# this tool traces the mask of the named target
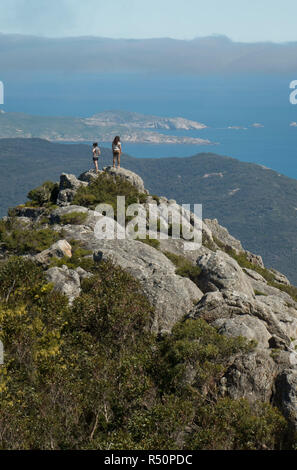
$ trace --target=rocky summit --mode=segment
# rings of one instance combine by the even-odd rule
[[[224,339],[244,338],[251,347],[230,351],[227,362],[216,378],[216,396],[220,399],[245,400],[252,407],[260,403],[277,407],[288,423],[287,436],[294,436],[297,428],[297,290],[283,274],[264,266],[261,256],[245,250],[240,241],[236,239],[216,220],[205,219],[202,223],[202,245],[185,250],[185,242],[182,238],[176,239],[170,235],[170,225],[168,239],[162,238],[162,219],[158,226],[155,240],[122,239],[114,240],[96,237],[95,226],[104,216],[96,211],[96,204],[104,202],[113,205],[114,195],[127,195],[128,202],[141,202],[145,208],[148,204],[165,205],[173,213],[180,210],[180,206],[174,201],[161,196],[149,195],[140,176],[123,168],[117,169],[107,167],[97,174],[91,169],[78,177],[63,173],[59,183],[46,183],[29,193],[30,201],[13,209],[3,220],[1,243],[1,263],[5,264],[16,254],[39,267],[55,292],[65,298],[71,308],[83,300],[85,283],[91,283],[94,275],[91,266],[109,263],[127,273],[138,282],[144,295],[152,307],[147,328],[160,341],[173,341],[177,325],[198,324],[202,321]],[[48,234],[47,246],[34,244],[20,253],[9,237],[17,227],[24,231]],[[200,381],[195,368],[195,361],[187,363],[187,372],[183,379],[188,388],[199,390]],[[175,435],[174,445],[182,447],[194,423]],[[180,349],[178,361],[172,351],[171,361],[177,361],[176,367],[186,359]],[[193,339],[191,349],[199,351],[201,347],[198,339]],[[206,386],[202,389],[202,395],[213,396]],[[111,415],[110,405],[106,405],[106,413]],[[8,289],[5,295],[8,300],[11,295]],[[205,363],[212,361],[205,354]],[[192,225],[194,217],[192,213],[190,219]],[[147,398],[149,407],[151,398]]]

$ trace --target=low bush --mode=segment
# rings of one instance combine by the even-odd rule
[[[73,211],[73,212],[66,214],[62,215],[60,218],[60,224],[63,225],[69,225],[67,224],[74,225],[83,225],[86,220],[89,214],[77,211]]]
[[[101,174],[86,187],[84,186],[80,187],[77,192],[73,201],[73,204],[87,207],[94,209],[100,203],[110,204],[113,207],[115,218],[117,214],[117,196],[125,196],[126,207],[131,204],[139,202],[139,198],[144,198],[130,182],[125,181],[118,177],[114,178],[106,174]]]
[[[259,291],[256,289],[255,288],[254,292],[256,296],[266,296],[268,295],[264,293],[260,291]]]
[[[65,265],[70,269],[75,269],[79,267],[83,268],[87,271],[92,271],[94,264],[93,258],[91,257],[92,251],[84,249],[79,241],[73,240],[70,242],[72,250],[72,254],[71,258],[65,256],[62,258],[53,258],[51,261],[50,267],[61,267]]]
[[[235,450],[239,449],[244,450],[255,450],[282,449],[283,441],[287,428],[286,421],[278,410],[265,403],[257,402],[252,406],[245,399],[233,400],[229,398],[220,398],[215,404],[211,403],[205,403],[197,407],[195,418],[193,424],[193,429],[196,431],[189,435],[187,442],[188,447],[195,450]]]
[[[0,221],[0,243],[3,249],[11,253],[19,254],[35,254],[48,248],[59,239],[59,234],[56,232],[48,228],[39,228],[41,229],[28,228],[16,219],[9,219],[6,221]]]
[[[224,336],[218,333],[217,330],[209,325],[203,319],[191,320],[189,319],[174,326],[172,334],[167,336],[160,344],[160,355],[157,362],[160,367],[158,375],[161,379],[161,388],[174,393],[181,393],[189,388],[189,384],[186,378],[190,367],[192,370],[193,383],[199,392],[204,393],[211,390],[215,393],[217,383],[225,371],[231,356],[239,352],[248,352],[254,349],[255,343],[249,341],[242,337],[234,338]],[[167,373],[164,372],[167,367]]]
[[[59,190],[59,185],[50,181],[47,181],[40,186],[30,191],[27,196],[30,200],[30,204],[41,206],[45,205],[46,204],[52,204],[56,203]]]
[[[152,199],[157,202],[158,206],[160,203],[160,197],[156,195],[152,195]]]
[[[211,250],[211,251],[215,251],[219,248],[216,245],[217,240],[214,237],[214,241],[207,237],[205,233],[203,231],[202,236],[202,245],[207,248]]]
[[[137,238],[137,240],[150,246],[156,249],[159,249],[160,245],[160,241],[157,239],[153,239],[151,238],[147,235],[145,239],[143,239]]]
[[[193,281],[198,287],[199,285],[199,278],[201,273],[201,269],[196,265],[194,265],[191,261],[184,257],[180,255],[178,255],[168,252],[164,252],[164,253],[167,257],[176,267],[176,274],[177,274],[183,277],[187,277]]]

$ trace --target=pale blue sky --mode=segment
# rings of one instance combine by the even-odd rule
[[[235,41],[253,42],[258,41],[271,41],[280,42],[297,40],[297,0],[140,0],[1,0],[0,7],[0,33],[15,33],[39,35],[52,37],[92,35],[114,38],[143,38],[166,37],[182,39],[188,39],[215,34],[221,34],[226,35]]]

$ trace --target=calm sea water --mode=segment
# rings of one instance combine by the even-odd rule
[[[114,76],[86,76],[82,74],[68,77],[56,75],[43,77],[22,77],[17,80],[13,77],[2,77],[8,85],[5,90],[6,101],[4,109],[8,111],[21,111],[34,114],[56,115],[88,116],[105,110],[118,109],[162,116],[180,116],[202,122],[209,127],[201,131],[189,132],[171,132],[177,135],[184,135],[208,139],[219,144],[207,146],[187,145],[152,145],[124,144],[124,151],[136,157],[177,157],[188,156],[205,151],[231,156],[243,161],[253,162],[267,166],[289,176],[297,178],[297,127],[290,127],[290,123],[297,120],[297,107],[289,104],[289,82],[297,77],[281,76],[207,76],[197,77]],[[260,128],[251,127],[255,122],[265,126]],[[229,126],[241,127],[246,129],[228,129]]]

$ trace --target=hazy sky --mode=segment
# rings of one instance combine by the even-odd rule
[[[91,35],[115,38],[143,38],[166,37],[188,39],[215,34],[221,34],[226,35],[235,41],[253,42],[258,41],[296,41],[297,0],[155,0],[0,0],[0,33],[16,33],[40,35],[53,37]]]

